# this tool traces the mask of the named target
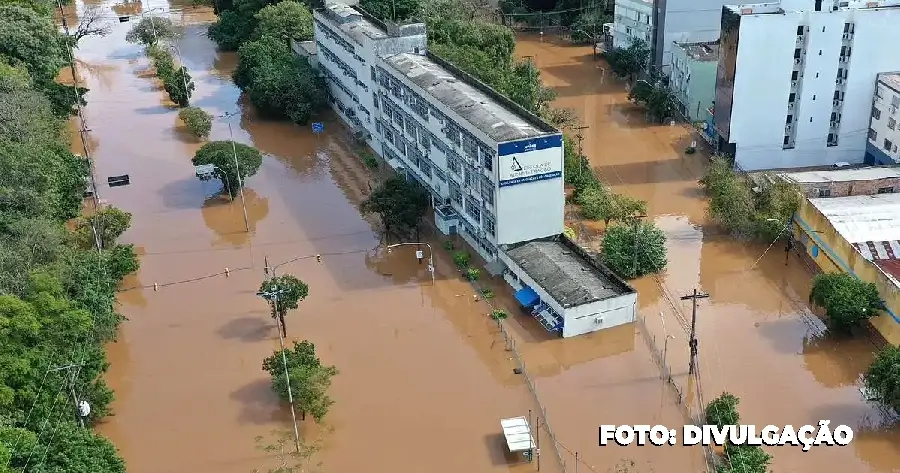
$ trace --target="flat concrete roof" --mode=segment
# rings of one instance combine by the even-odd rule
[[[809,200],[829,221],[839,234],[851,244],[869,242],[878,242],[900,240],[900,194],[884,194],[826,198],[814,198]]]
[[[677,43],[675,44],[684,50],[687,56],[695,60],[706,62],[718,60],[719,46],[718,42],[697,42],[693,43]]]
[[[438,101],[498,142],[502,142],[558,133],[541,130],[525,118],[507,108],[425,56],[407,53],[383,57],[385,62]]]
[[[886,166],[884,167],[872,167],[851,169],[831,170],[821,170],[787,173],[781,173],[780,175],[785,178],[801,184],[829,183],[836,182],[863,181],[875,180],[900,177],[900,167],[894,166]]]
[[[325,6],[323,13],[331,18],[341,31],[342,31],[361,45],[367,40],[376,40],[388,38],[389,36],[384,30],[367,19],[356,10],[346,4],[338,3],[330,3]]]
[[[896,92],[900,94],[900,72],[884,72],[877,75],[878,80]]]
[[[560,236],[547,239],[541,239],[509,245],[503,248],[504,253],[521,268],[558,303],[566,308],[578,306],[634,292],[625,282],[616,277],[601,271],[599,262],[595,260],[591,261],[585,258],[586,254],[582,251],[577,251],[562,241]]]

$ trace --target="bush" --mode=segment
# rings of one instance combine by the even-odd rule
[[[875,284],[862,281],[846,273],[824,273],[816,276],[813,280],[809,298],[810,302],[825,309],[827,320],[830,326],[839,330],[848,330],[858,325],[863,321],[875,315],[883,305]]]
[[[504,310],[500,309],[494,309],[491,313],[491,318],[495,320],[502,320],[507,318],[508,317],[508,313]]]
[[[168,94],[171,101],[181,107],[185,107],[189,106],[189,101],[195,86],[189,73],[186,67],[182,66],[177,70],[171,73],[161,77],[165,89]]]
[[[480,277],[480,270],[479,270],[475,268],[467,268],[465,274],[466,279],[470,281],[477,281]]]
[[[470,254],[464,251],[459,251],[453,254],[453,259],[454,263],[459,269],[465,268],[469,265],[470,259]]]
[[[640,221],[637,225],[623,224],[616,224],[609,227],[603,237],[601,255],[603,260],[611,269],[624,278],[631,279],[662,271],[667,263],[666,239],[664,233],[651,222]]]
[[[480,291],[483,298],[487,299],[491,299],[495,297],[495,293],[492,290],[488,289],[483,289]]]
[[[363,159],[363,163],[370,169],[377,169],[379,165],[378,161],[374,154],[367,152],[362,152],[361,155]]]
[[[736,236],[746,238],[757,238],[768,242],[787,236],[786,225],[799,207],[801,196],[799,187],[780,178],[766,175],[761,177],[759,184],[755,184],[735,172],[730,161],[723,157],[714,157],[700,183],[709,197],[708,212],[711,220]],[[758,193],[752,189],[754,185],[759,186]]]
[[[323,365],[316,355],[314,344],[305,340],[301,342],[294,342],[293,348],[284,351],[295,408],[301,413],[301,419],[305,420],[307,414],[311,415],[317,422],[321,422],[333,403],[332,399],[328,396],[327,391],[331,384],[331,378],[339,373],[334,366]],[[281,350],[275,352],[263,361],[263,370],[269,373],[274,391],[278,394],[281,399],[287,401],[289,397],[287,380],[285,376],[285,367]]]
[[[242,184],[246,184],[246,178],[255,175],[262,163],[262,156],[257,149],[243,144],[230,141],[214,141],[204,144],[196,153],[192,160],[194,166],[211,164],[216,167],[215,176],[222,180],[233,197]],[[239,176],[235,161],[240,170]]]
[[[454,249],[454,245],[452,241],[448,240],[447,239],[444,243],[444,249],[447,251],[453,251]]]
[[[204,139],[208,137],[210,133],[212,124],[212,116],[203,110],[197,107],[189,107],[179,110],[179,117],[182,121],[190,134],[198,138]]]
[[[144,18],[131,29],[126,35],[126,41],[130,43],[138,43],[146,45],[154,45],[161,41],[165,41],[173,39],[178,36],[178,31],[170,19],[165,17],[153,16],[149,16]]]
[[[900,410],[900,348],[888,344],[883,349],[879,350],[874,361],[864,375],[863,381],[869,398],[875,400],[883,405],[896,410]]]
[[[727,392],[724,392],[708,404],[705,410],[705,423],[709,425],[718,425],[720,428],[727,425],[738,425],[740,421],[740,416],[737,410],[737,407],[740,401],[737,397]]]

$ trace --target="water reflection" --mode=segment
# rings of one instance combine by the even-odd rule
[[[117,15],[121,16],[125,16],[138,15],[142,13],[143,9],[143,5],[141,0],[125,0],[125,1],[112,5],[112,9]]]
[[[896,473],[900,464],[900,424],[895,423],[887,426],[856,429],[853,443],[856,454],[859,458],[869,465],[872,471],[880,473]]]
[[[236,196],[232,202],[226,193],[219,193],[209,197],[204,201],[201,212],[205,225],[215,233],[216,237],[211,243],[213,247],[231,246],[237,248],[248,243],[251,235],[256,232],[257,224],[267,216],[269,212],[268,198],[260,196],[251,188],[245,188],[243,192],[249,225],[250,232],[246,231],[240,194]]]
[[[335,144],[331,137],[313,135],[308,128],[302,128],[291,122],[269,120],[259,117],[257,112],[246,100],[242,100],[243,104],[240,122],[240,127],[248,133],[253,145],[262,152],[270,155],[282,162],[302,177],[319,177],[324,170],[319,155],[319,148],[333,147]]]
[[[827,334],[825,335],[813,335],[803,338],[803,357],[806,368],[821,385],[830,388],[839,388],[856,385],[861,375],[868,367],[873,359],[870,343],[866,340],[861,340]]]
[[[416,247],[410,245],[389,250],[382,246],[365,255],[365,263],[367,267],[377,273],[390,278],[393,283],[399,285],[405,284],[415,281],[421,282],[430,281],[431,277],[428,271],[428,258],[429,250],[426,246]],[[422,249],[424,257],[420,264],[415,257],[416,249]]]

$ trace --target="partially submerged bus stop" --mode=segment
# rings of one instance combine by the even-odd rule
[[[521,452],[526,461],[532,461],[533,457],[536,452],[536,445],[533,437],[526,417],[522,416],[504,419],[500,421],[503,432],[508,448],[511,453],[516,453]]]

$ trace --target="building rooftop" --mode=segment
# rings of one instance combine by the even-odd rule
[[[389,36],[384,29],[373,22],[367,19],[358,11],[350,6],[340,3],[328,3],[321,12],[332,19],[344,33],[361,45],[368,40],[376,40],[388,38]]]
[[[851,244],[873,241],[887,241],[900,240],[900,194],[889,194],[866,195],[830,198],[814,198],[809,200],[830,222],[837,232]]]
[[[890,166],[884,166],[882,167],[871,167],[850,169],[830,170],[819,170],[800,172],[786,173],[782,173],[781,176],[789,180],[802,184],[826,183],[856,181],[866,181],[900,177],[900,167]]]
[[[900,93],[900,72],[886,72],[884,73],[879,73],[877,77],[879,81],[883,83],[890,88],[896,92]]]
[[[678,43],[676,44],[685,51],[688,57],[698,61],[718,61],[719,44],[716,42],[697,42],[695,43]]]
[[[634,292],[630,286],[573,243],[561,236],[542,239],[508,245],[503,248],[504,253],[527,273],[531,278],[563,307],[574,307]]]
[[[467,83],[428,57],[409,53],[402,53],[383,58],[385,62],[437,100],[496,141],[501,142],[538,136],[548,134],[548,130],[539,128],[528,119],[519,115],[475,87]]]

